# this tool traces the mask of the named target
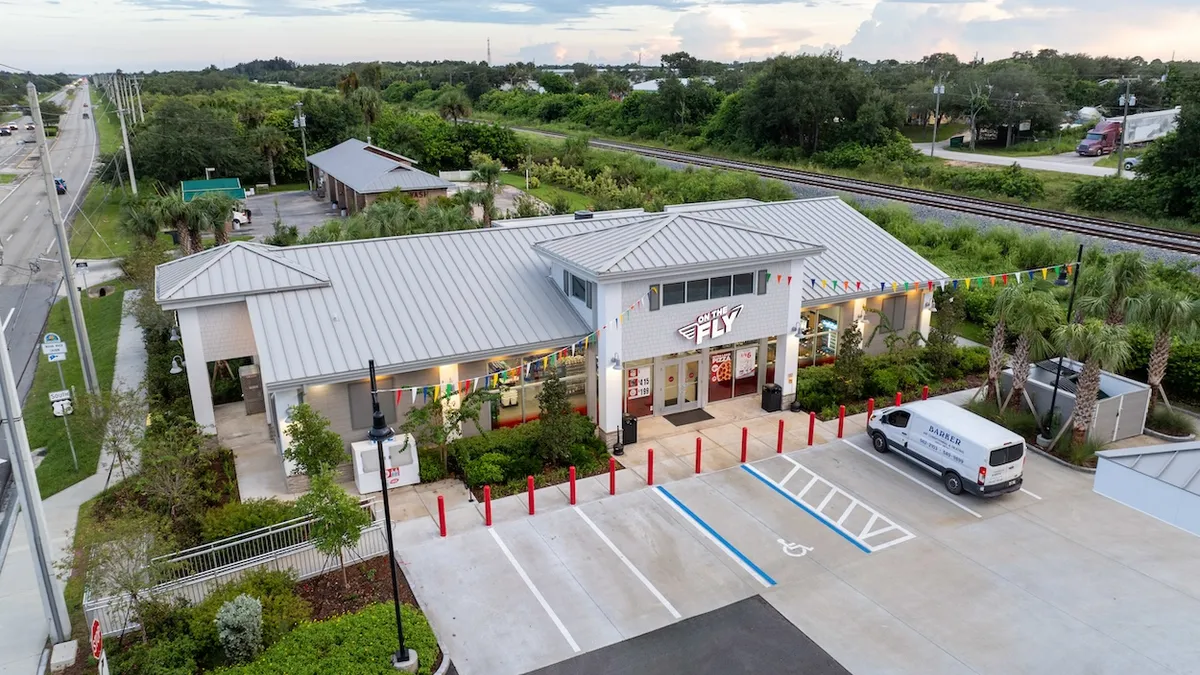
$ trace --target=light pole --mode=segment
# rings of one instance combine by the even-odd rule
[[[302,141],[302,147],[306,162],[306,176],[308,180],[310,194],[314,190],[313,185],[311,168],[307,165],[307,149],[305,129],[306,127],[306,119],[302,112],[303,101],[295,102],[296,114],[294,125],[300,129]]]
[[[1059,356],[1056,372],[1055,382],[1049,409],[1044,420],[1045,438],[1052,439],[1052,424],[1061,377],[1063,363],[1065,352]],[[1081,244],[1078,250],[1075,268],[1071,282],[1072,288],[1067,309],[1067,324],[1073,323],[1073,307],[1078,286],[1078,280],[1082,261],[1083,245]],[[1067,284],[1065,270],[1054,283],[1061,286]]]
[[[935,111],[935,120],[933,134],[933,138],[931,142],[931,149],[930,156],[933,157],[935,152],[940,118],[940,98],[945,92],[945,87],[940,76],[938,84],[934,86],[933,92],[936,96]]]
[[[1136,105],[1136,97],[1130,92],[1130,80],[1126,78],[1126,93],[1120,96],[1119,101],[1123,108],[1123,118],[1118,156],[1117,176],[1121,178],[1123,170],[1129,106]]]
[[[404,639],[397,576],[397,565],[387,489],[386,465],[384,458],[384,442],[394,436],[393,430],[387,426],[384,416],[380,409],[374,359],[370,359],[369,369],[373,412],[372,417],[372,427],[368,432],[368,438],[376,443],[380,482],[383,495],[383,503],[387,544],[399,648],[393,655],[392,664],[395,669],[413,672],[417,670],[417,653],[414,649],[410,654]]]

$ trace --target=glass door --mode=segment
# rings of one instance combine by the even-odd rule
[[[697,355],[663,362],[662,368],[663,398],[663,415],[699,408],[701,404],[700,393],[701,358]]]

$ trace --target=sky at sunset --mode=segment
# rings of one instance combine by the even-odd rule
[[[280,56],[302,63],[460,59],[484,60],[490,37],[493,63],[531,60],[539,64],[585,62],[657,64],[660,54],[683,49],[699,57],[723,61],[758,60],[779,54],[840,49],[848,58],[912,60],[936,51],[952,51],[965,61],[976,54],[991,60],[1020,51],[1049,47],[1064,51],[1166,59],[1200,59],[1200,0],[1146,0],[1124,4],[1120,20],[1093,0],[936,0],[932,1],[810,0],[782,3],[741,0],[711,3],[683,0],[211,0],[0,0],[0,64],[37,71],[100,72],[111,70],[196,69],[212,64],[228,67],[242,61]]]

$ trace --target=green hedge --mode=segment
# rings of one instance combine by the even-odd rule
[[[548,465],[540,455],[537,441],[540,428],[537,420],[509,428],[503,428],[477,435],[458,439],[450,444],[450,470],[475,488],[490,483],[495,491],[498,484],[525,480],[528,475],[539,476],[545,471],[563,467]],[[585,416],[572,413],[574,436],[570,462],[580,475],[588,475],[601,469],[607,453],[604,442],[595,433],[595,423]]]
[[[354,614],[347,614],[324,622],[302,624],[248,665],[215,671],[227,675],[322,675],[334,673],[341,675],[390,675],[396,672],[391,664],[391,657],[396,649],[396,627],[393,605],[383,603],[370,606]],[[411,606],[402,605],[402,619],[407,647],[418,653],[419,673],[430,674],[438,651],[436,638],[422,613]]]
[[[213,541],[240,534],[286,521],[304,514],[293,502],[285,502],[274,498],[249,500],[244,502],[232,502],[207,512],[201,520],[201,531],[204,542]]]

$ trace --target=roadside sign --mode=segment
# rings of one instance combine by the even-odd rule
[[[66,360],[66,353],[60,354],[47,354],[47,361],[52,363],[57,362],[62,362]]]
[[[49,398],[51,403],[67,400],[71,400],[71,392],[68,390],[60,390],[60,391],[49,392]]]
[[[74,263],[77,270],[88,270],[88,263],[82,261]]]
[[[52,342],[50,343],[43,343],[41,347],[43,354],[47,355],[56,354],[67,354],[67,344],[60,342]]]
[[[43,343],[62,342],[61,338],[58,334],[54,333],[46,333],[43,339]]]
[[[103,650],[103,640],[98,619],[93,619],[90,631],[90,640],[93,657],[99,659]]]

